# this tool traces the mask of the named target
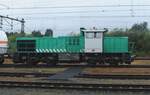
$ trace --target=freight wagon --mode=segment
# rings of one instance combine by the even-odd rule
[[[90,65],[103,64],[117,65],[120,64],[131,64],[132,59],[131,55],[129,51],[129,46],[128,37],[107,37],[105,36],[105,32],[107,32],[107,29],[99,30],[90,30],[82,29],[81,27],[80,35],[78,36],[72,36],[52,37],[23,37],[17,38],[16,43],[17,49],[15,54],[14,54],[13,62],[18,63],[37,64],[38,62],[42,62],[46,63],[50,65],[56,65],[57,63],[64,62],[68,62],[76,60],[77,61],[81,62],[85,62]]]

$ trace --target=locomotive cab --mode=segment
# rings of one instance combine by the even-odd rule
[[[103,30],[84,30],[82,31],[84,35],[85,44],[84,48],[85,46],[84,51],[86,53],[102,53],[103,51],[103,43],[104,33],[108,30],[105,29]]]
[[[84,36],[84,52],[83,57],[84,61],[88,63],[88,65],[94,65],[98,62],[100,61],[100,54],[102,54],[104,49],[103,47],[104,45],[103,46],[104,42],[104,33],[107,32],[107,29],[99,30],[89,30],[81,29],[81,35]]]

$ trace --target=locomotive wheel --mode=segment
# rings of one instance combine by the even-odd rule
[[[52,66],[56,66],[57,62],[56,60],[47,60],[46,63],[47,65]]]
[[[131,64],[130,60],[129,62],[125,62],[125,64],[130,65],[131,65]]]
[[[28,61],[28,63],[26,64],[33,65],[37,65],[37,63],[32,61]]]
[[[113,66],[118,66],[119,64],[119,62],[118,61],[117,61],[110,62],[110,65]]]
[[[4,60],[4,56],[1,55],[0,58],[0,64],[3,64]]]
[[[27,64],[32,65],[37,65],[38,64],[38,60],[36,58],[32,57],[27,60]]]
[[[87,62],[88,66],[95,66],[96,64],[97,63],[93,60],[88,60]]]
[[[44,58],[42,59],[44,59],[43,62],[50,66],[55,66],[57,63],[57,59],[56,61],[55,57],[49,56]]]
[[[118,66],[120,64],[118,63],[113,63],[110,65],[114,66]]]
[[[51,61],[49,65],[48,63],[47,65],[52,66],[56,66],[57,64],[57,62],[55,61]]]
[[[26,64],[27,62],[28,57],[26,55],[22,54],[19,54],[17,53],[13,55],[13,63],[17,63]]]
[[[13,63],[22,63],[20,58],[19,54],[15,53],[14,55],[13,53]]]
[[[105,63],[105,60],[100,60],[98,63],[98,64],[103,65],[105,65],[106,61]]]

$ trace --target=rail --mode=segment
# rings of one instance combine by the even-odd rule
[[[8,81],[0,81],[0,87],[15,87],[30,88],[37,88],[52,89],[69,89],[84,90],[82,89],[87,90],[130,90],[134,91],[133,90],[139,91],[143,90],[142,91],[144,90],[145,91],[150,91],[150,85],[144,85],[128,84],[95,84],[85,83],[87,84],[83,83],[54,83],[38,82],[24,82]]]

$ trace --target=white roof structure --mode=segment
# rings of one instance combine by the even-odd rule
[[[109,30],[105,29],[100,29],[102,30],[81,30],[84,32],[107,32]]]

